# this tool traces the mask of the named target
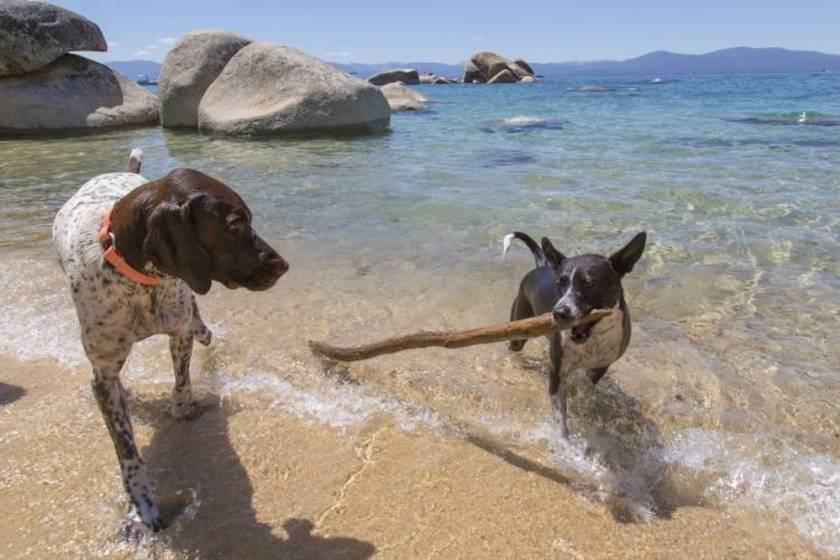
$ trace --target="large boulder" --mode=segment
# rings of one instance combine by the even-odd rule
[[[535,74],[531,66],[524,60],[519,58],[513,60],[511,64],[512,68],[514,66],[518,67],[523,70],[529,75],[534,76]]]
[[[532,77],[533,75],[526,67],[521,65],[516,61],[509,63],[509,69],[520,79],[527,77]]]
[[[383,94],[376,86],[346,74],[319,60],[295,49],[275,44],[258,42],[245,47],[232,57],[222,72],[206,91],[199,105],[198,118],[199,130],[210,134],[256,136],[320,133],[368,133],[386,131],[390,121],[390,108]]]
[[[504,69],[495,75],[487,82],[488,84],[505,83],[516,83],[518,80],[517,76],[509,69]]]
[[[396,82],[382,86],[380,89],[385,96],[392,111],[413,111],[425,109],[430,100],[428,97],[400,83]]]
[[[41,69],[22,75],[0,78],[0,133],[11,134],[26,132],[32,133],[79,129],[95,129],[156,123],[158,119],[157,98],[131,80],[103,65],[76,55],[67,54]]]
[[[415,85],[420,83],[420,78],[416,69],[393,69],[386,71],[380,72],[368,78],[369,82],[375,85],[382,86],[390,83],[401,82],[407,85]]]
[[[218,31],[197,31],[186,35],[177,42],[167,55],[162,66],[159,83],[160,119],[162,127],[196,127],[198,123],[198,108],[200,100],[209,86],[218,76],[232,57],[251,41],[228,32]]]
[[[25,73],[43,67],[63,55],[71,51],[107,51],[107,44],[99,27],[89,20],[71,11],[46,3],[27,0],[0,0],[0,77]]]
[[[505,58],[495,53],[486,51],[476,53],[471,57],[471,61],[481,72],[484,76],[487,82],[493,77],[505,70],[509,70],[509,61]]]
[[[487,78],[481,70],[471,61],[466,61],[463,79],[463,83],[483,83],[487,81]]]

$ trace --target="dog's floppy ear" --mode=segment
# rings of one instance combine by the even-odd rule
[[[194,195],[180,205],[167,202],[159,204],[152,213],[147,222],[147,234],[143,244],[143,251],[161,271],[175,276],[186,282],[192,290],[199,294],[206,294],[210,289],[212,281],[211,272],[211,259],[209,254],[199,242],[194,226],[193,212],[205,195]]]
[[[555,248],[548,238],[543,237],[541,241],[542,250],[549,264],[554,268],[558,268],[566,258],[564,255]]]
[[[609,257],[609,261],[613,269],[622,276],[632,271],[635,264],[641,256],[644,250],[646,242],[646,232],[640,232],[624,247]]]

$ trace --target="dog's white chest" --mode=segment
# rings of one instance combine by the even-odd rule
[[[562,355],[562,372],[567,373],[580,369],[591,369],[609,366],[621,356],[621,350],[624,339],[623,311],[617,308],[611,315],[603,319],[595,326],[589,339],[582,343],[575,343],[570,338],[570,331],[563,331],[561,335]]]

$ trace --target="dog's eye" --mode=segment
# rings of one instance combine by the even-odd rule
[[[557,284],[559,288],[564,289],[568,286],[569,282],[569,277],[567,276],[559,276],[557,279]]]
[[[237,213],[232,213],[228,215],[226,220],[228,227],[232,232],[237,233],[244,231],[247,226],[247,220],[245,216],[241,214]]]

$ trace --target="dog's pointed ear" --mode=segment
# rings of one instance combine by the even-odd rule
[[[646,232],[640,232],[626,245],[621,249],[609,257],[609,261],[613,269],[622,276],[632,271],[634,266],[641,256],[645,248],[646,242]]]
[[[561,264],[566,258],[563,254],[556,249],[547,237],[543,237],[541,241],[542,250],[549,264],[554,268],[559,268]]]
[[[143,244],[143,251],[161,271],[179,278],[187,283],[194,292],[205,295],[210,289],[212,281],[211,257],[199,241],[195,226],[194,213],[204,195],[194,195],[180,205],[167,202],[158,205],[147,220],[147,234]]]

